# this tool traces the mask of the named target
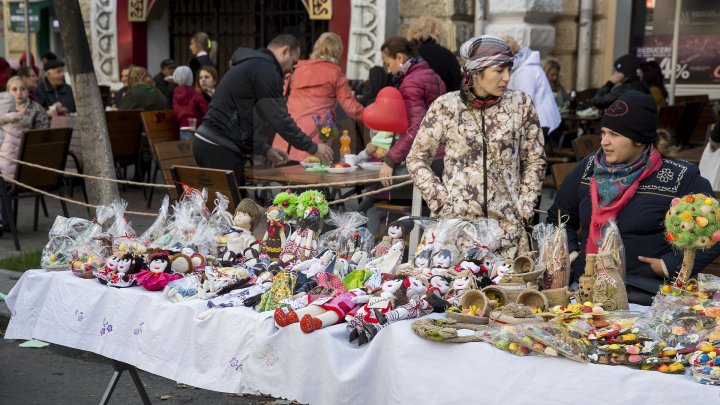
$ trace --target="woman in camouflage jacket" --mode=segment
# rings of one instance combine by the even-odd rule
[[[500,246],[495,253],[500,257],[511,258],[530,249],[523,227],[532,216],[536,200],[541,190],[545,172],[544,141],[535,109],[529,96],[519,91],[507,91],[507,85],[512,65],[512,54],[506,42],[496,37],[486,35],[470,39],[461,48],[460,54],[465,60],[463,70],[464,76],[462,90],[440,96],[430,107],[422,123],[407,159],[408,170],[433,214],[442,218],[459,218],[471,220],[487,217],[499,221],[502,231],[499,237]],[[441,181],[429,168],[439,146],[445,145],[444,172]]]

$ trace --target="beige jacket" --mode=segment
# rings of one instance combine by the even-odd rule
[[[520,252],[527,251],[527,239],[523,231],[523,220],[528,221],[532,216],[536,200],[541,191],[545,170],[544,141],[536,112],[530,97],[521,92],[508,90],[497,104],[483,110],[469,109],[461,99],[458,91],[443,95],[433,103],[425,116],[407,159],[408,170],[433,214],[443,218],[457,218],[472,220],[485,217],[483,206],[487,200],[488,217],[499,221],[503,233],[500,237],[500,247],[496,252],[500,257],[513,258]],[[445,144],[444,171],[442,180],[433,174],[430,165],[440,144]],[[483,152],[486,147],[487,193],[485,198]],[[483,144],[483,120],[488,142]]]

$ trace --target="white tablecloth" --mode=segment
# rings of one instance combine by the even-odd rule
[[[312,404],[458,404],[492,401],[497,404],[594,403],[630,404],[645,403],[720,403],[720,388],[700,385],[681,376],[634,370],[629,368],[582,364],[562,359],[512,356],[483,343],[445,344],[428,341],[414,336],[409,321],[400,322],[383,330],[371,344],[361,348],[349,343],[344,325],[338,325],[305,335],[295,325],[277,331],[268,315],[241,308],[222,309],[205,321],[193,318],[199,303],[168,303],[160,293],[147,292],[141,288],[120,289],[106,288],[95,281],[78,279],[69,273],[46,273],[42,271],[28,271],[6,298],[13,315],[5,337],[9,339],[37,339],[93,352],[131,364],[146,371],[202,388],[226,392],[259,392]]]

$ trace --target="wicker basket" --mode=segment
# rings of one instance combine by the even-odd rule
[[[481,291],[485,294],[487,299],[495,301],[497,307],[503,306],[508,303],[515,302],[520,294],[527,285],[524,283],[511,283],[507,284],[499,284],[485,287]]]
[[[534,289],[526,289],[520,293],[520,294],[517,298],[516,303],[532,307],[542,308],[544,309],[548,308],[548,300],[546,296],[541,292]]]
[[[525,273],[515,273],[509,272],[504,274],[502,279],[503,283],[517,283],[536,282],[542,275],[545,270],[544,266],[536,266],[534,271],[529,272]]]
[[[471,306],[475,306],[479,308],[482,315],[486,317],[489,312],[496,303],[497,302],[489,300],[485,293],[479,290],[469,290],[461,296],[459,302],[460,306],[464,308],[468,308]]]
[[[74,269],[73,267],[72,271],[73,275],[85,279],[95,279],[96,277],[93,271],[89,271],[80,269]]]
[[[571,297],[576,296],[576,293],[572,292],[568,287],[562,287],[564,288],[549,289],[541,291],[547,297],[548,305],[551,307],[559,305],[569,305]],[[581,302],[578,296],[577,301]]]
[[[518,274],[523,274],[532,272],[535,266],[534,262],[532,258],[527,256],[519,256],[513,261],[511,273]]]

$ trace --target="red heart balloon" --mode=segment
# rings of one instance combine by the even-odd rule
[[[396,88],[389,86],[380,90],[374,103],[365,108],[362,116],[364,124],[371,129],[396,133],[402,133],[409,127],[407,113],[402,95]]]

